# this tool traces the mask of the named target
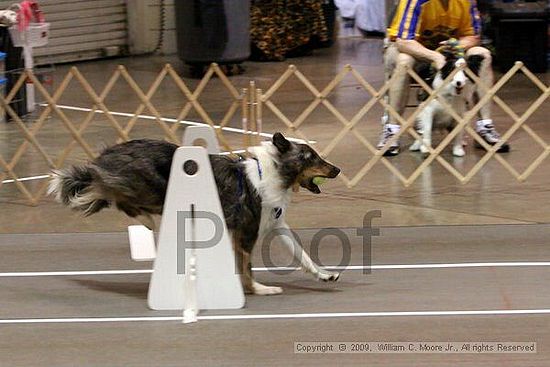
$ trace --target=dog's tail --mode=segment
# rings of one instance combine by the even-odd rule
[[[53,171],[53,177],[50,182],[48,194],[55,194],[56,200],[74,210],[82,211],[86,217],[103,209],[110,206],[110,202],[102,194],[97,183],[97,179],[99,174],[98,169],[100,168],[92,165],[85,165],[81,166],[74,166],[61,170],[57,170]]]

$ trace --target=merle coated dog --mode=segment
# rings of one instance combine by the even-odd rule
[[[482,55],[473,55],[466,58],[458,57],[454,52],[443,52],[446,59],[446,63],[443,68],[439,71],[430,75],[429,68],[424,64],[420,66],[419,74],[423,74],[424,79],[435,89],[439,88],[445,80],[455,69],[459,69],[451,79],[449,83],[442,87],[439,93],[444,99],[454,110],[459,116],[463,116],[468,106],[473,104],[473,100],[475,96],[475,85],[468,75],[462,69],[467,66],[474,74],[479,75],[481,64],[484,59]],[[418,140],[413,143],[409,149],[412,151],[420,151],[424,154],[430,153],[428,147],[432,146],[432,129],[436,127],[445,129],[450,132],[457,124],[454,119],[443,106],[437,98],[431,101],[419,114],[416,121],[416,126],[417,132],[422,135],[422,140]],[[455,137],[452,150],[454,156],[461,157],[465,155],[463,146],[464,132],[463,128]]]
[[[270,141],[248,149],[248,154],[237,158],[225,155],[209,155],[227,226],[231,234],[238,264],[241,268],[241,278],[246,291],[257,294],[277,294],[282,292],[281,288],[262,285],[252,278],[250,256],[254,246],[273,230],[286,231],[286,235],[279,236],[299,262],[304,270],[313,274],[318,280],[335,281],[339,278],[339,273],[324,270],[314,263],[292,235],[284,219],[293,192],[302,187],[316,194],[322,192],[314,182],[314,177],[335,178],[341,170],[324,160],[308,145],[291,142],[277,132]],[[58,201],[88,216],[108,207],[115,207],[152,229],[156,226],[152,216],[162,214],[167,185],[170,174],[172,158],[178,146],[164,141],[143,139],[130,141],[107,148],[93,162],[80,166],[74,166],[54,172],[49,192],[55,194]]]

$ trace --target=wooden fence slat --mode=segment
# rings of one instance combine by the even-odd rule
[[[212,76],[214,72],[213,68],[209,68],[209,69],[194,93],[192,93],[187,86],[173,68],[169,66],[168,71],[173,80],[195,110],[201,117],[201,118],[213,128],[220,143],[226,150],[233,151],[233,150],[222,132],[222,129],[216,126],[213,121],[200,104],[197,99],[208,81]],[[200,85],[204,82],[204,86]]]
[[[146,98],[149,100],[152,98],[164,80],[167,74],[167,66],[165,66],[157,76],[151,85],[149,89],[146,94]],[[146,106],[143,102],[137,107],[131,119],[129,120],[124,129],[124,132],[128,138],[131,131],[134,127],[143,111],[145,110]],[[114,75],[117,75],[117,78],[120,74],[120,70],[117,69]],[[119,138],[118,143],[126,140],[123,138]]]
[[[74,125],[57,105],[57,101],[53,99],[48,92],[40,82],[36,78],[33,73],[28,73],[29,77],[35,85],[36,89],[41,93],[55,113],[59,116],[62,122],[69,131],[74,139],[79,143],[89,157],[92,158],[94,157],[94,153],[85,140],[79,135],[77,130],[75,129]]]
[[[396,73],[379,88],[375,88],[352,66],[346,65],[322,88],[318,88],[294,65],[290,65],[265,92],[258,88],[253,80],[241,92],[216,64],[212,64],[192,93],[186,83],[169,64],[165,65],[145,92],[122,65],[112,73],[99,95],[82,73],[75,67],[71,68],[53,94],[49,93],[32,72],[23,71],[12,90],[4,97],[0,96],[0,104],[12,119],[24,139],[8,162],[0,154],[0,189],[6,176],[13,178],[17,188],[33,206],[38,202],[47,189],[47,181],[41,185],[34,196],[13,171],[29,147],[33,146],[51,169],[60,168],[78,144],[91,159],[96,156],[83,135],[96,113],[101,112],[118,135],[118,141],[127,141],[143,111],[148,110],[168,140],[179,143],[176,133],[181,124],[168,125],[151,100],[167,77],[171,78],[186,98],[175,120],[179,123],[194,109],[203,121],[214,128],[221,145],[230,152],[234,151],[223,132],[240,108],[244,145],[257,144],[262,133],[264,120],[264,109],[271,111],[276,119],[284,125],[290,133],[306,141],[310,140],[302,130],[305,121],[319,108],[326,108],[340,127],[320,153],[324,157],[329,157],[348,134],[352,134],[371,156],[351,178],[345,171],[339,176],[347,187],[355,187],[379,162],[406,186],[410,186],[436,161],[461,183],[468,183],[492,157],[520,182],[525,180],[550,156],[550,145],[525,122],[542,107],[550,96],[550,88],[525,67],[520,61],[491,86],[486,85],[468,69],[463,69],[484,93],[474,105],[461,116],[439,93],[458,71],[454,70],[438,88],[434,89],[409,68],[403,70],[430,95],[407,118],[399,114],[385,99]],[[455,126],[436,147],[428,147],[429,154],[407,178],[392,161],[382,155],[404,134],[409,134],[415,139],[422,139],[414,128],[415,120],[424,108],[433,100],[437,100],[456,122]],[[495,103],[513,120],[513,124],[502,136],[500,141],[492,146],[488,145],[469,124],[487,103]],[[357,125],[378,104],[402,127],[380,150],[357,130]],[[462,129],[487,151],[467,173],[463,174],[443,157],[442,153]],[[513,77],[521,72],[542,92],[520,117],[496,93]],[[521,129],[544,150],[520,173],[496,151]],[[31,80],[47,103],[33,126],[29,129],[9,104],[27,79]],[[371,97],[349,120],[328,98],[343,81],[349,73]],[[293,120],[286,116],[272,99],[293,76],[312,94],[313,98]],[[121,77],[141,102],[129,121],[123,127],[117,120],[105,104],[105,100]],[[52,114],[56,114],[73,139],[59,153],[55,160],[51,159],[35,136]],[[57,104],[74,77],[92,101],[91,109],[78,126],[66,116]],[[231,103],[217,126],[199,101],[207,86],[216,76],[228,92]]]

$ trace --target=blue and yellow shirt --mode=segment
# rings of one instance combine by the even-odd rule
[[[481,29],[481,23],[475,0],[449,0],[447,9],[444,8],[440,0],[400,0],[388,31],[388,35],[393,41],[397,38],[406,39],[415,39],[429,49],[436,49],[441,41],[447,40],[450,38],[457,38],[479,34]]]

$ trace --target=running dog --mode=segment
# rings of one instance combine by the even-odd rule
[[[466,59],[459,57],[453,52],[443,52],[446,58],[446,65],[432,77],[427,78],[427,80],[434,90],[440,87],[444,81],[456,68],[460,69],[454,75],[449,83],[442,88],[439,93],[454,110],[459,116],[463,116],[466,110],[468,105],[471,105],[475,87],[474,83],[466,74],[463,69],[466,65],[474,74],[478,75],[481,64],[484,58],[479,55],[472,55]],[[429,153],[428,147],[432,147],[432,129],[436,127],[444,128],[449,132],[453,130],[457,123],[440,102],[437,98],[431,101],[419,114],[417,118],[416,125],[417,132],[422,136],[422,140],[418,140],[413,143],[409,149],[412,151],[421,151],[424,155]],[[465,153],[463,146],[464,130],[462,129],[455,137],[452,150],[453,155],[457,157],[463,157]]]
[[[294,237],[285,221],[285,215],[293,192],[302,187],[316,194],[322,192],[314,182],[314,177],[335,178],[341,170],[324,160],[308,145],[291,142],[277,132],[270,141],[248,149],[248,154],[236,158],[223,155],[209,155],[226,223],[231,235],[244,289],[248,292],[262,295],[282,293],[282,288],[266,286],[255,281],[252,275],[250,256],[255,244],[274,231],[284,234],[280,238],[300,263],[304,271],[312,273],[319,281],[337,281],[340,273],[326,271],[313,262]],[[163,208],[173,155],[178,146],[164,141],[144,139],[130,141],[107,148],[94,160],[86,165],[76,166],[54,172],[48,193],[55,194],[58,201],[88,216],[112,205],[153,230],[156,225],[151,215],[161,215]],[[187,190],[200,190],[200,188],[181,188]]]

